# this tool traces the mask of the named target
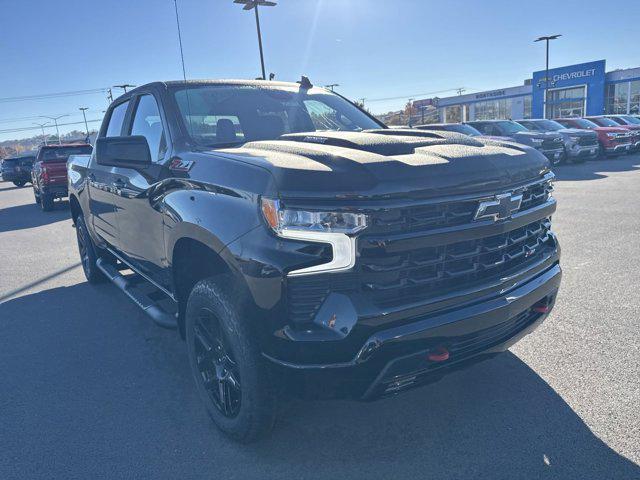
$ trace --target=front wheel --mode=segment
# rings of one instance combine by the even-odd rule
[[[233,283],[225,275],[203,280],[197,283],[190,294],[186,308],[185,325],[188,355],[197,390],[210,416],[219,429],[234,440],[244,443],[255,441],[269,434],[275,422],[276,414],[276,397],[267,367],[258,347],[256,335],[251,331],[250,322],[239,296],[228,286]]]
[[[40,204],[43,211],[49,211],[53,210],[54,206],[54,198],[53,196],[49,194],[42,193],[39,195],[40,199]]]
[[[16,187],[21,188],[25,186],[26,182],[22,181],[14,181],[13,183]]]

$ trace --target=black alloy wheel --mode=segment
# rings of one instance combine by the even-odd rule
[[[196,357],[197,368],[200,375],[200,381],[211,401],[219,412],[227,418],[233,418],[237,416],[241,407],[242,392],[239,371],[233,353],[216,316],[209,308],[203,307],[199,312],[193,327],[193,346]]]

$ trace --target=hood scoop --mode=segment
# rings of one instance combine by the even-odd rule
[[[400,129],[381,129],[359,132],[327,132],[297,133],[283,135],[278,139],[304,143],[319,144],[332,147],[339,147],[363,151],[384,156],[409,155],[415,153],[416,148],[438,145],[454,144],[458,145],[483,146],[480,142],[474,140],[470,137],[461,134],[449,132],[431,132]]]

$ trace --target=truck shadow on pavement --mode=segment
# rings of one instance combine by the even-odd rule
[[[594,180],[606,178],[609,173],[631,171],[640,169],[640,154],[635,154],[631,155],[625,155],[590,161],[580,164],[564,164],[553,168],[557,181],[571,181]]]
[[[241,446],[228,441],[210,422],[193,388],[184,345],[175,332],[159,329],[110,284],[95,286],[85,283],[55,288],[0,303],[0,377],[4,383],[0,393],[0,423],[4,424],[0,448],[13,463],[0,468],[0,477],[7,478],[18,472],[25,478],[90,477],[108,470],[113,478],[125,477],[164,478],[301,478],[486,478],[623,479],[640,478],[640,468],[602,442],[552,387],[512,353],[506,353],[420,389],[373,403],[338,401],[290,401],[284,404],[282,418],[271,438],[255,445]]]
[[[68,205],[68,201],[58,201],[54,202],[54,211],[43,212],[37,204],[26,204],[8,207],[0,210],[0,233],[17,230],[32,228],[50,224],[65,220],[71,219]]]

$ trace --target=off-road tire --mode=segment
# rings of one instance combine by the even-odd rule
[[[187,302],[185,317],[186,342],[191,368],[198,392],[210,416],[219,429],[232,439],[241,443],[248,443],[256,441],[270,433],[276,420],[277,400],[274,386],[264,358],[261,354],[255,332],[252,331],[249,311],[245,306],[242,295],[232,287],[233,282],[229,275],[220,275],[199,281],[193,288]],[[239,401],[235,405],[238,412],[232,416],[224,413],[216,396],[216,390],[220,396],[221,381],[216,377],[209,375],[216,360],[204,354],[207,350],[202,348],[202,341],[196,338],[202,334],[202,325],[203,312],[217,322],[224,349],[233,360],[231,366],[240,388],[234,392]],[[209,332],[215,329],[208,328]]]
[[[107,280],[107,279],[97,266],[96,263],[98,258],[97,249],[94,245],[88,232],[83,216],[79,215],[76,220],[76,234],[83,271],[88,282],[94,284],[102,283]]]

